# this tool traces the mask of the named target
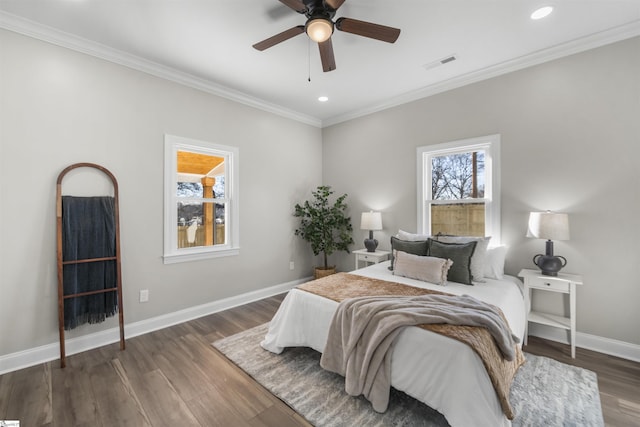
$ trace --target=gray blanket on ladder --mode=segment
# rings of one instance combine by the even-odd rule
[[[115,202],[114,197],[86,197],[62,196],[63,261],[108,257],[114,257],[116,253]],[[116,261],[112,260],[63,265],[63,286],[65,295],[117,287]],[[85,323],[100,323],[117,312],[117,292],[107,292],[101,294],[65,299],[64,306],[64,327],[68,330]]]

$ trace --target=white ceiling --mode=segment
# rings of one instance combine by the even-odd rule
[[[465,84],[608,43],[640,35],[640,0],[347,0],[336,15],[397,27],[403,31],[396,43],[391,44],[337,31],[332,38],[337,70],[323,74],[317,47],[303,34],[261,52],[252,48],[253,44],[291,27],[304,24],[306,18],[274,0],[0,0],[0,27],[9,29],[111,60],[318,126],[325,126]],[[528,17],[532,11],[543,5],[554,5],[553,14],[535,22]],[[428,69],[425,65],[456,54],[456,61]],[[329,102],[321,103],[316,99],[321,95],[329,96]]]

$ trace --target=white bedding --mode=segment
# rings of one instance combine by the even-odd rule
[[[510,426],[510,422],[504,415],[500,404],[480,357],[466,344],[417,327],[408,327],[398,337],[392,356],[391,380],[392,386],[423,402],[442,413],[452,427],[463,426],[485,426],[489,427]],[[310,347],[321,353],[324,349],[330,324],[338,303],[308,292],[293,289],[287,295],[270,323],[268,332],[261,344],[264,349],[280,354],[285,347],[302,346]],[[502,280],[484,279],[487,281],[471,286],[450,282],[445,287],[394,275],[388,269],[389,261],[350,272],[358,275],[402,283],[459,295],[467,294],[501,308],[512,330],[522,341],[525,323],[525,312],[521,281],[508,275]]]

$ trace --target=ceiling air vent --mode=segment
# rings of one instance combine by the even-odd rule
[[[452,54],[440,59],[423,65],[423,69],[427,70],[455,61],[458,57],[454,54]]]

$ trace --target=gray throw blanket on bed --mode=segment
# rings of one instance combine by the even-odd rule
[[[325,369],[345,376],[345,391],[352,396],[364,395],[372,404],[373,409],[380,413],[386,411],[388,405],[391,382],[391,355],[395,339],[404,327],[425,324],[446,324],[484,327],[488,329],[506,360],[513,360],[515,356],[514,344],[520,340],[510,330],[496,307],[469,296],[435,295],[426,295],[414,297],[399,297],[387,296],[350,298],[340,303],[331,323],[326,346],[322,355],[320,364]]]

